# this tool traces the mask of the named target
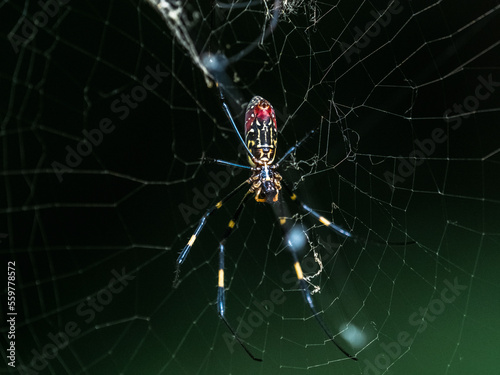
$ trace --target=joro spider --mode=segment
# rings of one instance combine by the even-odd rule
[[[246,151],[250,166],[237,164],[215,159],[210,159],[211,162],[251,170],[251,176],[228,194],[212,207],[207,210],[199,222],[194,232],[178,257],[176,263],[176,276],[173,285],[177,283],[181,266],[185,260],[195,241],[204,227],[210,215],[219,209],[239,192],[250,185],[229,222],[222,238],[219,243],[219,260],[217,306],[218,313],[234,337],[253,360],[262,361],[249,351],[225,317],[224,255],[225,251],[225,243],[233,230],[246,202],[253,196],[257,202],[266,202],[273,205],[278,200],[280,191],[283,189],[298,207],[315,217],[321,224],[329,228],[339,235],[346,238],[355,238],[352,234],[328,220],[299,200],[297,196],[285,182],[277,170],[280,164],[288,158],[314,131],[310,132],[302,139],[287,151],[278,161],[274,163],[277,147],[277,128],[275,112],[271,104],[260,96],[253,97],[246,108],[244,129],[245,133],[245,142],[239,132],[224,98],[222,91],[219,86],[219,91],[223,109]],[[296,252],[291,250],[293,258],[295,272],[305,301],[308,305],[321,328],[329,339],[344,355],[353,360],[358,359],[351,355],[336,342],[330,330],[318,314],[307,286]],[[284,233],[286,220],[280,217],[280,223]]]

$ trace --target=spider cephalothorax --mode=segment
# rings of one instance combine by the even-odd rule
[[[257,160],[257,165],[252,168],[252,174],[249,180],[251,187],[250,189],[255,193],[255,198],[257,202],[266,202],[270,203],[275,202],[278,200],[282,177],[276,170],[277,165],[269,165],[266,163],[262,163]]]

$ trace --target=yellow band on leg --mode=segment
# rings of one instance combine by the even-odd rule
[[[219,273],[218,286],[220,287],[224,287],[224,271],[223,269],[219,269]]]
[[[332,223],[330,221],[325,218],[321,216],[320,215],[319,220],[320,222],[326,226],[328,226]]]
[[[303,279],[303,273],[300,265],[299,262],[296,262],[294,265],[297,276],[297,277],[299,280]]]

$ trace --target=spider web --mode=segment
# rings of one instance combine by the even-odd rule
[[[500,202],[499,185],[499,5],[497,1],[389,1],[283,1],[275,29],[264,38],[275,8],[274,2],[136,1],[55,1],[27,2],[2,1],[1,122],[0,246],[2,253],[2,350],[8,354],[14,340],[16,368],[6,356],[0,373],[25,374],[295,374],[299,371],[310,374],[445,374],[496,373],[495,346],[498,341],[499,280],[497,276]],[[318,129],[279,169],[302,201],[360,239],[356,242],[339,238],[285,199],[291,220],[301,226],[308,242],[299,257],[317,309],[341,345],[358,357],[358,363],[345,358],[325,337],[302,297],[274,212],[267,205],[249,201],[226,247],[227,318],[262,364],[252,361],[230,335],[216,310],[217,245],[238,202],[236,197],[212,216],[181,268],[179,287],[172,288],[175,260],[206,209],[246,178],[249,172],[201,162],[203,156],[245,164],[246,156],[223,111],[204,56],[216,53],[234,59],[221,74],[234,120],[242,127],[244,107],[254,94],[267,98],[276,109],[279,131],[278,156],[313,129]],[[16,262],[15,339],[9,339],[7,263]],[[406,246],[379,245],[385,242],[416,241]]]

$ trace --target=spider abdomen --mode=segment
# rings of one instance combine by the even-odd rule
[[[255,96],[248,104],[245,115],[245,141],[248,148],[251,152],[254,158],[264,163],[269,165],[273,163],[275,157],[277,145],[277,128],[275,112],[271,104],[266,100],[259,96]],[[255,166],[255,160],[248,158],[250,165]]]

